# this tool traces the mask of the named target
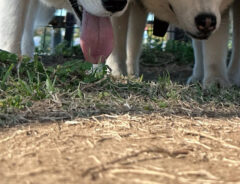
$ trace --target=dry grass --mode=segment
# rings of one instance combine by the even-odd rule
[[[240,119],[238,118],[192,118],[174,115],[170,116],[163,116],[158,113],[144,115],[110,115],[104,114],[87,118],[81,118],[70,121],[65,121],[53,123],[39,124],[28,124],[9,129],[2,130],[0,137],[0,149],[2,150],[0,156],[0,175],[2,179],[2,183],[37,183],[41,181],[45,183],[86,183],[142,183],[146,184],[165,183],[239,183],[240,163]]]
[[[183,85],[170,81],[168,77],[161,78],[156,82],[143,82],[139,79],[127,79],[129,78],[115,79],[108,76],[94,83],[86,84],[80,84],[78,88],[70,92],[61,93],[57,92],[51,95],[49,98],[38,101],[33,101],[31,106],[20,109],[10,109],[0,114],[0,125],[5,126],[5,127],[27,122],[38,121],[42,122],[47,121],[68,120],[72,120],[79,117],[84,118],[104,114],[114,114],[118,115],[128,113],[132,115],[137,114],[159,113],[163,116],[179,115],[183,116],[196,117],[228,118],[239,117],[240,94],[237,87],[227,90],[222,90],[215,88],[208,90],[202,90],[200,85],[195,85],[189,86]]]

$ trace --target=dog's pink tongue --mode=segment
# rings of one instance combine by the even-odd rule
[[[113,31],[111,23],[109,18],[103,17],[97,17],[88,13],[85,10],[83,13],[82,25],[80,42],[84,56],[86,60],[86,61],[90,62],[94,64],[100,63],[105,61],[112,51],[113,47]]]

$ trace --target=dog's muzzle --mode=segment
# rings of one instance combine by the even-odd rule
[[[102,0],[102,4],[104,8],[108,11],[112,13],[115,13],[121,11],[125,8],[127,4],[127,0]]]
[[[217,23],[217,17],[215,15],[211,14],[202,13],[204,14],[200,14],[196,17],[195,18],[195,23],[198,30],[200,34],[205,35],[209,35],[216,29]]]

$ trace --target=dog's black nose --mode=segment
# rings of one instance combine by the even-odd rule
[[[204,34],[209,34],[215,30],[216,29],[217,21],[217,17],[215,15],[211,14],[202,14],[198,15],[195,19],[195,23],[199,31]]]
[[[102,0],[102,3],[104,7],[107,11],[109,11],[113,13],[115,13],[124,9],[127,4],[127,0]]]

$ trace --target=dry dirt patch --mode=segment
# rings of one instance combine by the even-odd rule
[[[22,183],[103,183],[142,183],[146,184],[169,183],[240,183],[240,119],[236,118],[226,119],[194,118],[179,116],[167,116],[163,117],[159,114],[143,115],[130,115],[126,114],[121,116],[109,115],[102,115],[84,119],[84,118],[71,121],[40,124],[29,124],[8,129],[1,129],[0,136],[0,172],[1,184]]]

